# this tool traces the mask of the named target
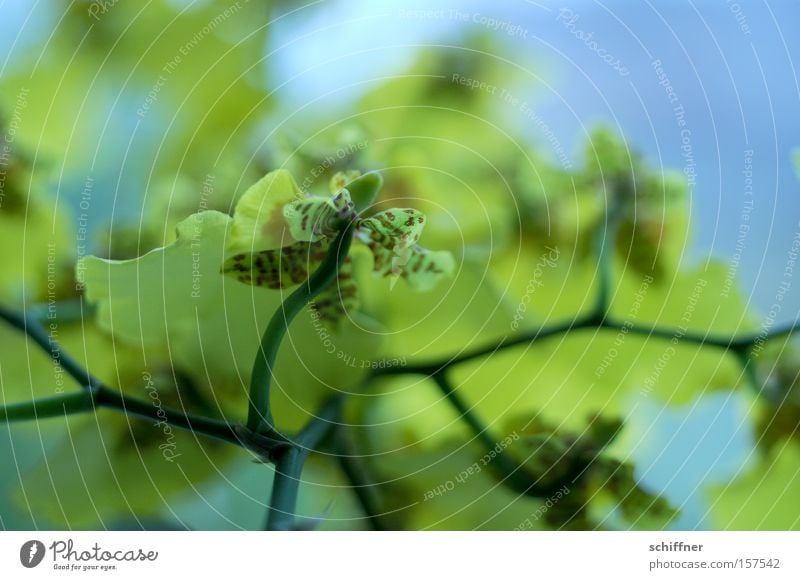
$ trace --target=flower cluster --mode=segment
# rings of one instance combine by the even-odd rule
[[[371,206],[383,182],[378,173],[361,174],[355,171],[337,173],[330,181],[330,197],[303,194],[289,173],[280,169],[269,174],[245,193],[236,207],[232,235],[234,255],[226,260],[222,268],[223,272],[246,284],[274,289],[281,289],[304,282],[326,256],[337,233],[347,224],[353,224],[354,239],[359,241],[370,251],[365,254],[374,274],[379,276],[405,279],[412,288],[423,291],[432,288],[440,278],[451,273],[454,266],[452,255],[445,251],[430,251],[418,245],[426,220],[424,215],[416,209],[407,208],[389,209],[367,217],[361,217]],[[312,305],[324,321],[333,325],[347,312],[358,307],[358,296],[353,259],[348,255],[338,273],[337,283],[325,290]]]

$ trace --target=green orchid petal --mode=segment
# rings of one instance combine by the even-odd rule
[[[352,259],[348,256],[339,270],[336,280],[323,290],[312,304],[312,308],[320,320],[327,326],[334,329],[338,328],[341,320],[358,309],[360,304],[357,284],[354,278]]]
[[[228,247],[229,253],[255,252],[279,248],[293,243],[283,211],[284,206],[302,198],[302,192],[289,172],[285,170],[277,170],[268,174],[247,190],[238,202],[235,209]]]
[[[227,260],[223,265],[223,273],[233,277],[245,284],[273,289],[286,288],[300,283],[306,280],[311,272],[321,263],[327,253],[329,243],[321,241],[319,242],[300,242],[275,250],[267,250],[260,252],[239,254]]]
[[[371,206],[383,184],[383,178],[378,172],[372,172],[362,175],[357,171],[349,171],[351,172],[338,173],[332,177],[330,184],[331,192],[335,193],[344,188],[348,190],[354,205],[357,213],[361,213]]]
[[[425,222],[425,216],[417,210],[408,208],[386,210],[361,221],[359,225],[359,237],[369,245],[378,245],[389,251],[402,251],[416,244],[420,238]]]
[[[793,492],[800,482],[800,449],[797,445],[785,444],[779,446],[768,456],[753,459],[741,468],[732,481],[716,482],[703,490],[703,494],[710,507],[706,524],[717,529],[754,531],[769,530],[795,531],[800,530],[800,522],[797,517],[796,496]]]
[[[227,260],[223,266],[223,273],[245,284],[272,289],[284,289],[304,282],[320,264],[328,252],[329,243],[326,239],[318,242],[301,242],[276,250],[269,250],[257,253],[239,254]],[[353,313],[359,306],[357,285],[354,279],[352,259],[348,256],[340,269],[336,280],[318,296],[311,306],[315,320],[319,320],[330,328],[338,328],[340,320],[348,313]]]
[[[451,276],[455,268],[454,258],[449,251],[431,251],[415,245],[410,251],[408,259],[402,266],[401,276],[405,279],[411,288],[418,291],[427,291],[433,288],[441,278]]]
[[[347,171],[340,171],[334,174],[329,181],[329,190],[332,195],[337,193],[342,189],[346,188],[348,184],[359,178],[362,173],[358,170],[349,170]]]
[[[455,265],[451,253],[446,251],[431,251],[416,245],[421,235],[425,222],[425,215],[414,209],[395,209],[382,212],[360,222],[357,237],[366,244],[374,255],[374,272],[380,276],[404,277],[413,289],[423,291],[432,289],[441,277],[452,274]]]
[[[355,219],[354,207],[347,189],[342,189],[330,198],[313,196],[290,203],[283,208],[283,214],[292,236],[296,241],[314,242],[334,234],[336,230],[336,221]]]
[[[139,342],[156,347],[166,347],[170,344],[169,337],[194,325],[196,315],[218,308],[218,296],[206,289],[218,285],[219,270],[225,256],[225,242],[234,220],[229,216],[213,210],[193,215],[178,224],[176,241],[169,245],[155,249],[136,259],[119,261],[102,259],[92,256],[82,259],[77,266],[82,275],[88,301],[98,303],[97,318],[100,326],[135,344]]]

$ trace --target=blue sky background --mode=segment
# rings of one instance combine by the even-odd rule
[[[287,104],[323,96],[327,113],[338,104],[342,107],[371,86],[369,79],[401,72],[413,62],[415,45],[456,44],[468,34],[490,30],[479,22],[483,16],[521,26],[528,34],[493,33],[501,42],[498,55],[530,67],[539,78],[520,90],[568,151],[578,152],[587,129],[602,123],[615,127],[656,165],[684,169],[680,133],[672,108],[652,64],[659,59],[685,111],[697,175],[692,204],[695,237],[691,255],[699,261],[712,254],[728,260],[735,252],[743,205],[745,150],[752,150],[755,207],[738,275],[757,309],[766,310],[772,303],[791,239],[800,229],[800,196],[790,153],[800,144],[800,87],[793,62],[800,53],[800,40],[787,23],[800,22],[800,3],[789,0],[734,3],[721,0],[687,1],[571,0],[562,2],[544,1],[474,2],[440,0],[436,2],[347,0],[327,3],[316,13],[298,12],[269,40],[277,58],[268,62],[270,78]],[[589,34],[609,53],[618,57],[631,72],[624,78],[564,27],[564,8],[579,17],[573,26]],[[402,16],[414,10],[442,11],[444,17]],[[465,22],[449,17],[452,9],[478,16]],[[524,132],[526,124],[509,111],[509,122]],[[800,309],[800,293],[794,293],[788,313]],[[332,88],[350,84],[355,88],[328,95]],[[537,139],[537,128],[529,121],[531,138]]]

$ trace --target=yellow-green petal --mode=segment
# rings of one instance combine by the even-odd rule
[[[228,247],[229,254],[277,249],[295,242],[291,236],[283,212],[284,206],[302,198],[302,192],[289,172],[285,170],[276,170],[268,174],[248,189],[238,202],[235,209]]]
[[[380,173],[372,172],[362,175],[357,171],[352,171],[348,172],[341,172],[334,175],[330,182],[331,192],[334,193],[345,187],[348,191],[355,207],[356,212],[361,213],[371,206],[383,184],[383,179]]]

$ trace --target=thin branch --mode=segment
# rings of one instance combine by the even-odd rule
[[[612,263],[612,254],[616,240],[619,223],[622,215],[622,206],[618,199],[610,203],[603,223],[596,234],[593,242],[594,250],[598,258],[598,272],[599,282],[594,314],[599,321],[605,318],[611,305]]]
[[[542,483],[542,477],[536,477],[506,453],[507,450],[494,439],[488,429],[456,391],[444,374],[440,372],[433,375],[432,377],[443,394],[459,413],[461,418],[467,423],[487,452],[491,453],[491,465],[502,477],[504,483],[519,493],[540,498],[548,497],[566,484],[572,484],[584,470],[587,462],[580,460],[575,460],[563,477],[549,483]]]
[[[247,426],[251,431],[262,433],[276,433],[274,421],[270,408],[270,389],[275,361],[283,338],[295,316],[315,297],[327,287],[338,275],[339,268],[348,254],[352,239],[352,222],[341,230],[333,242],[324,260],[307,282],[301,285],[283,302],[282,307],[275,312],[263,334],[258,352],[252,370],[250,384]]]
[[[370,376],[417,374],[431,377],[447,399],[468,425],[485,448],[496,451],[497,445],[488,430],[452,386],[445,375],[451,366],[491,355],[516,346],[527,345],[581,329],[622,331],[652,338],[719,348],[734,354],[742,363],[750,381],[758,388],[750,355],[751,349],[771,339],[793,333],[800,328],[800,321],[768,331],[740,336],[721,336],[689,331],[685,328],[649,327],[617,322],[609,317],[611,298],[611,253],[621,213],[617,205],[607,215],[606,220],[593,241],[598,257],[599,280],[598,293],[594,309],[587,315],[513,336],[504,337],[494,343],[433,361],[402,366],[380,365]],[[533,481],[533,474],[527,473],[515,460],[501,453],[494,458],[492,465],[504,476],[504,482],[517,491],[539,497],[546,497],[562,485],[577,480],[591,462],[591,458],[577,458],[560,481],[545,485],[541,485],[541,477]]]
[[[471,429],[486,448],[491,449],[495,447],[496,442],[491,436],[488,430],[473,412],[471,407],[464,401],[450,383],[444,373],[436,373],[432,377],[441,392],[449,401],[459,414],[461,418]]]
[[[759,378],[756,366],[755,360],[749,356],[747,352],[737,352],[736,355],[741,367],[745,383],[752,391],[756,396],[763,396],[762,383]]]
[[[244,446],[243,438],[240,436],[238,427],[223,421],[193,415],[180,410],[162,406],[156,406],[150,401],[142,400],[125,395],[118,391],[103,386],[98,389],[95,398],[98,405],[104,407],[120,411],[127,415],[132,415],[147,419],[163,422],[177,428],[200,434],[240,446]]]
[[[593,238],[593,246],[598,259],[599,283],[595,307],[589,314],[577,318],[512,336],[506,336],[491,344],[430,362],[398,366],[389,364],[381,365],[373,372],[372,376],[403,374],[417,374],[431,376],[444,372],[452,366],[494,354],[507,349],[522,345],[530,345],[539,340],[544,340],[581,329],[607,330],[617,332],[624,330],[629,333],[659,339],[690,343],[700,346],[710,346],[731,351],[735,354],[745,354],[760,343],[800,330],[800,321],[782,326],[768,332],[754,333],[741,336],[725,336],[705,334],[684,329],[655,326],[649,327],[614,321],[608,314],[611,302],[610,290],[611,284],[611,257],[617,232],[622,215],[622,206],[620,202],[612,202],[602,225]]]
[[[373,372],[373,376],[408,374],[417,374],[431,376],[446,371],[449,367],[497,353],[507,349],[526,344],[530,344],[576,330],[597,327],[601,324],[593,314],[517,335],[504,337],[495,343],[427,363],[420,363],[401,366],[388,364],[379,366]]]
[[[0,406],[0,423],[42,419],[54,417],[62,417],[83,412],[94,411],[96,406],[95,397],[97,389],[85,389],[76,392],[64,394],[47,398]]]
[[[371,528],[375,531],[384,531],[388,528],[383,524],[378,503],[374,496],[375,484],[371,483],[367,475],[365,475],[364,462],[358,459],[347,436],[345,429],[341,428],[336,431],[335,448],[337,459],[343,474],[348,481],[351,489]]]
[[[328,399],[314,418],[312,418],[294,439],[295,444],[309,453],[316,449],[334,427],[338,426],[345,398],[344,395],[335,395]]]
[[[43,419],[93,411],[103,408],[119,411],[128,416],[133,416],[154,421],[244,447],[244,437],[240,435],[238,427],[225,422],[189,414],[180,410],[162,406],[154,406],[152,402],[131,397],[103,385],[96,385],[75,392],[42,399],[0,406],[0,422],[12,422]]]
[[[0,318],[24,333],[29,337],[48,354],[54,363],[61,368],[81,385],[87,388],[98,385],[95,378],[75,359],[67,353],[63,351],[57,341],[36,321],[35,317],[26,315],[0,306]]]
[[[26,309],[26,313],[29,319],[44,324],[49,320],[54,320],[60,323],[74,323],[93,316],[96,309],[94,304],[85,303],[82,297],[78,297],[72,299],[60,300],[56,303],[41,303],[30,306]]]
[[[128,396],[105,385],[64,351],[33,318],[0,306],[0,318],[23,332],[50,355],[55,364],[59,365],[83,387],[84,391],[52,398],[0,407],[3,418],[8,421],[43,418],[86,411],[99,407],[105,407],[143,418],[163,422],[177,428],[184,429],[241,446],[245,445],[237,427],[226,422],[188,414],[183,411],[166,407],[156,407],[151,402]],[[264,449],[265,454],[270,450]]]
[[[652,338],[713,347],[738,353],[745,353],[760,343],[791,334],[800,330],[800,322],[784,325],[767,332],[746,334],[739,336],[712,335],[675,328],[656,326],[648,327],[626,323],[621,323],[609,318],[599,319],[591,315],[522,333],[516,336],[503,337],[498,342],[463,353],[429,362],[400,366],[388,364],[374,371],[373,376],[408,374],[433,375],[455,365],[500,352],[513,347],[530,344],[574,331],[591,329],[618,332],[624,330],[628,333]]]

